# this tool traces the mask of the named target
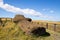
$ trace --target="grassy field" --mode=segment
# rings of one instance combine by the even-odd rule
[[[59,39],[58,37],[60,37],[60,33],[59,33],[52,31],[51,31],[47,29],[46,31],[51,34],[49,35],[51,36],[39,36],[39,37],[31,35],[25,35],[24,32],[19,28],[21,27],[19,27],[15,24],[13,22],[9,21],[8,23],[7,21],[4,27],[0,26],[0,40],[60,40]],[[58,38],[57,39],[55,38],[57,37]],[[58,35],[56,36],[54,35]]]

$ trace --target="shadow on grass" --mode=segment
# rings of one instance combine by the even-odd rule
[[[46,32],[46,33],[41,35],[39,34],[31,34],[35,37],[41,37],[39,36],[44,37],[49,37],[50,35],[50,33]]]
[[[46,33],[46,29],[43,27],[38,27],[38,28],[32,31],[32,35],[36,37],[42,36],[43,37],[47,37],[51,35],[47,32]]]
[[[45,34],[39,36],[47,37],[50,36],[50,33],[46,32]]]

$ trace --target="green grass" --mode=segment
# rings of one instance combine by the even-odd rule
[[[41,36],[37,37],[32,35],[25,35],[24,32],[19,28],[21,27],[19,27],[15,24],[12,22],[7,22],[5,26],[0,28],[0,40],[54,40],[54,37],[52,36],[49,36],[45,37]],[[47,32],[48,32],[52,35],[53,35],[54,32],[50,32],[48,29]]]

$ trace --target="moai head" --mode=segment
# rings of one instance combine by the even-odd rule
[[[22,15],[17,15],[13,18],[13,22],[16,23],[20,22],[21,21],[26,21],[24,20],[31,22],[33,20],[29,18],[26,18]]]
[[[16,15],[13,19],[14,24],[15,23],[18,23],[20,21],[25,20],[25,17],[22,15]]]

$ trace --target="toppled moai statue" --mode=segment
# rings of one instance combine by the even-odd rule
[[[16,15],[13,20],[14,23],[18,23],[17,24],[22,30],[25,34],[37,34],[37,33],[41,35],[44,34],[45,34],[46,31],[45,28],[39,26],[38,24],[30,22],[33,20],[29,18],[26,18],[22,15]]]
[[[25,20],[26,21],[22,21],[18,23],[18,26],[23,30],[25,34],[33,34],[38,35],[36,34],[41,35],[42,35],[46,33],[46,29],[44,27],[40,27],[40,26],[36,24]]]

